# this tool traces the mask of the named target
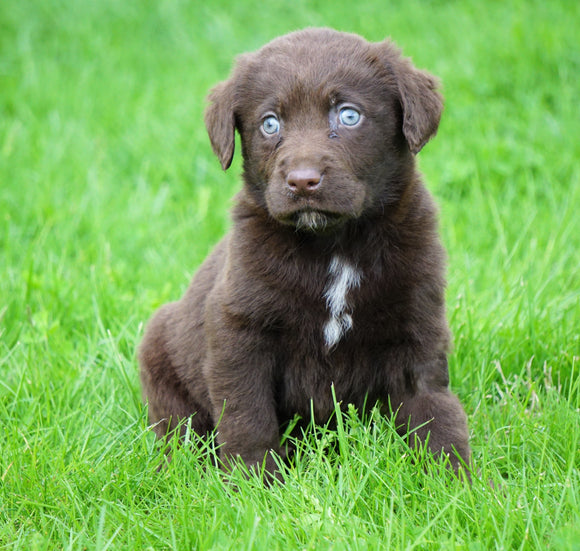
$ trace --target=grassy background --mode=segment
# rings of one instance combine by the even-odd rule
[[[256,2],[154,0],[3,0],[0,4],[0,536],[1,549],[238,549],[579,549],[580,534],[580,260],[580,127],[578,114],[580,3],[573,1],[375,1],[351,3],[336,0]],[[307,440],[283,487],[264,490],[258,482],[232,474],[233,484],[208,465],[205,473],[185,445],[165,472],[155,472],[160,460],[141,401],[134,351],[146,321],[158,305],[181,296],[193,271],[228,227],[227,211],[239,182],[239,157],[226,174],[212,155],[201,119],[208,88],[226,77],[234,55],[257,48],[278,34],[309,25],[324,25],[362,34],[371,41],[391,36],[418,65],[442,77],[447,105],[438,137],[420,154],[421,168],[440,205],[442,233],[449,252],[448,309],[456,344],[450,367],[453,387],[468,411],[475,460],[482,474],[470,488],[449,479],[426,460],[425,471],[412,464],[405,447],[383,419],[365,423],[348,414],[337,432],[321,431]],[[339,456],[327,450],[338,441]]]

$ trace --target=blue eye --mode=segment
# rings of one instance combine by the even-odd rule
[[[269,136],[274,135],[278,133],[280,129],[280,123],[275,115],[270,115],[263,119],[262,125],[262,129],[265,134]]]
[[[355,109],[351,107],[343,107],[339,112],[339,122],[345,126],[351,126],[349,127],[356,126],[360,122],[361,118],[361,114]]]

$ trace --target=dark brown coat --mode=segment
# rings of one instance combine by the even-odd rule
[[[234,152],[234,131],[240,132],[244,165],[244,185],[233,212],[234,227],[202,265],[182,300],[161,307],[149,324],[139,354],[144,393],[157,434],[162,437],[182,419],[191,417],[191,425],[201,436],[217,427],[222,460],[239,455],[250,467],[265,461],[268,472],[276,471],[270,451],[280,452],[280,428],[296,414],[307,420],[312,416],[323,424],[333,412],[332,385],[338,400],[360,408],[381,401],[387,413],[394,410],[401,433],[413,426],[434,452],[447,451],[455,468],[458,464],[453,448],[466,463],[470,455],[465,414],[457,398],[448,391],[447,353],[450,339],[444,308],[444,252],[437,234],[435,207],[416,170],[414,156],[437,131],[443,104],[434,77],[413,67],[390,42],[369,43],[357,36],[324,29],[309,29],[278,38],[257,52],[241,56],[230,78],[212,90],[205,120],[212,145],[224,169],[229,168]]]

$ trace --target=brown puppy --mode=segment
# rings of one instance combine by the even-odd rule
[[[298,413],[306,421],[312,417],[324,424],[333,413],[332,385],[339,401],[361,407],[381,401],[386,413],[396,412],[397,428],[404,434],[410,429],[436,453],[448,453],[454,467],[470,459],[466,418],[458,399],[448,391],[447,353],[450,341],[444,306],[444,252],[437,233],[435,207],[416,170],[414,156],[436,132],[443,106],[434,77],[413,67],[390,42],[369,43],[357,36],[324,29],[308,29],[278,38],[255,53],[241,56],[230,78],[212,90],[205,120],[212,146],[225,170],[233,158],[235,129],[241,136],[245,183],[233,212],[234,226],[200,268],[182,300],[161,307],[149,324],[139,354],[142,384],[156,434],[163,436],[185,417],[200,436],[215,428],[223,462],[238,455],[252,468],[265,461],[268,473],[277,471],[271,451],[280,453],[280,429]]]

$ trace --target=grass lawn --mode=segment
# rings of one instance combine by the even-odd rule
[[[178,0],[1,0],[0,5],[0,549],[391,549],[580,549],[580,45],[580,3],[570,0],[347,2],[342,0],[206,2]],[[438,136],[419,154],[421,169],[440,206],[441,229],[449,254],[447,303],[455,344],[450,363],[452,386],[468,412],[474,459],[480,473],[470,488],[440,471],[428,456],[414,463],[404,443],[381,417],[363,421],[351,410],[335,431],[321,429],[307,437],[283,485],[268,489],[236,472],[227,478],[184,445],[166,470],[156,472],[163,453],[155,443],[141,399],[135,353],[145,322],[160,304],[180,297],[195,269],[229,225],[228,210],[240,180],[240,157],[226,174],[212,154],[201,118],[208,89],[227,76],[233,57],[290,30],[312,25],[357,32],[374,41],[390,35],[416,63],[441,77],[447,104]]]

